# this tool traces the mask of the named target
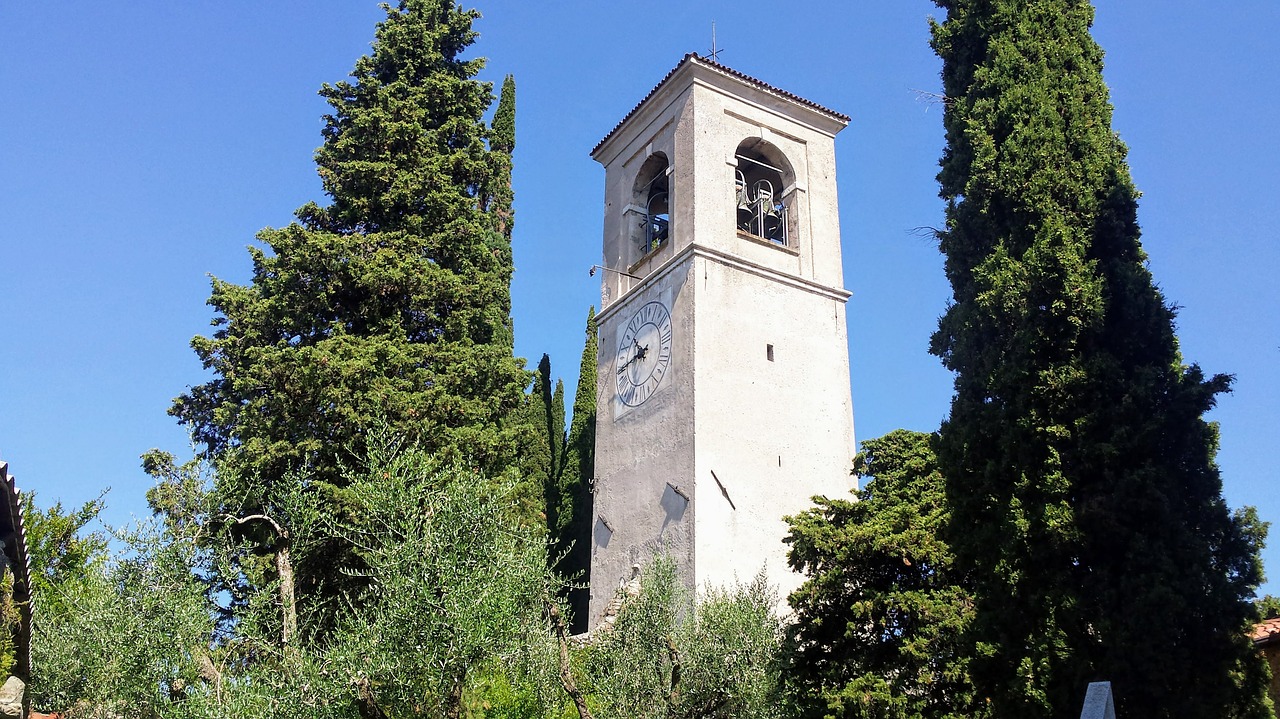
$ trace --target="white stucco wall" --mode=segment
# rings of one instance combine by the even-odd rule
[[[698,287],[695,344],[695,464],[697,519],[695,530],[696,581],[699,586],[746,582],[762,567],[784,595],[799,585],[799,578],[786,567],[785,518],[809,507],[812,495],[845,496],[853,485],[849,472],[854,449],[844,299],[820,288],[786,281],[714,256],[699,259],[697,274],[704,279]]]

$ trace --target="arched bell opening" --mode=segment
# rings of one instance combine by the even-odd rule
[[[794,194],[794,174],[785,156],[773,145],[759,138],[750,138],[741,142],[736,151],[735,186],[736,224],[738,231],[787,247],[793,242],[790,218],[790,208]]]
[[[628,223],[632,229],[631,238],[634,246],[638,248],[638,257],[642,257],[658,249],[668,241],[670,236],[670,208],[669,163],[665,154],[659,152],[649,157],[640,168],[634,185],[631,205],[628,209],[632,221]]]

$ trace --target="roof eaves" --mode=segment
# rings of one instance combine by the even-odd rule
[[[714,61],[700,56],[696,53],[688,53],[643,97],[592,149],[590,153],[593,157],[608,140],[614,136],[622,126],[626,124],[646,102],[656,94],[662,86],[686,64],[690,62],[697,62],[752,85],[764,91],[787,99],[827,115],[846,125],[851,120],[848,116],[789,92],[781,89]]]

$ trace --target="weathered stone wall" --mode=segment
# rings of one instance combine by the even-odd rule
[[[1271,670],[1271,678],[1268,691],[1270,698],[1277,709],[1280,710],[1280,641],[1264,646],[1261,650]]]

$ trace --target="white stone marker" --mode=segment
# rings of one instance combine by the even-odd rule
[[[1081,714],[1081,719],[1116,719],[1110,682],[1091,682],[1088,686]]]

